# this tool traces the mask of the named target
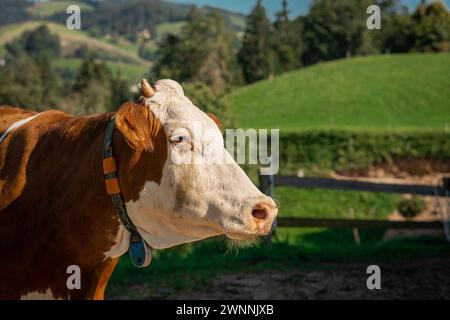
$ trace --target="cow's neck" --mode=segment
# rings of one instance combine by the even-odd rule
[[[28,171],[33,173],[21,195],[26,201],[21,201],[22,207],[10,209],[18,213],[21,224],[14,233],[22,236],[14,241],[17,248],[16,252],[20,253],[33,242],[33,251],[28,256],[30,261],[24,261],[22,266],[12,265],[5,267],[8,271],[20,268],[17,273],[28,286],[29,292],[46,292],[49,288],[55,298],[102,298],[105,286],[118,260],[104,256],[114,245],[121,226],[110,199],[106,193],[102,169],[102,145],[106,126],[112,114],[96,116],[84,117],[63,117],[54,122],[54,126],[38,139],[28,162]],[[128,199],[137,197],[142,178],[136,179],[137,174],[135,169],[143,155],[130,148],[118,132],[114,138],[114,145],[120,171],[119,177],[123,180],[125,195]],[[81,290],[67,290],[66,280],[69,276],[66,269],[71,265],[78,265],[81,270]],[[40,204],[32,209],[29,203]],[[23,261],[23,258],[10,261]]]

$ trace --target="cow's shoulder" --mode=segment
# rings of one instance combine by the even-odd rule
[[[0,111],[0,212],[6,207],[20,194],[24,187],[26,182],[26,166],[31,153],[34,149],[41,136],[53,127],[63,126],[65,122],[73,118],[73,117],[61,111],[53,110],[44,111],[40,113],[28,110],[6,106],[1,106]]]

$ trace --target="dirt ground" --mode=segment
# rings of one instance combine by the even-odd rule
[[[368,290],[366,283],[368,275],[366,271],[368,264],[342,264],[330,263],[318,265],[309,270],[304,268],[295,270],[284,271],[272,270],[262,272],[227,274],[214,279],[202,289],[173,291],[162,288],[155,288],[150,284],[136,285],[122,290],[122,292],[133,292],[133,298],[142,299],[255,299],[406,299],[450,299],[450,258],[440,259],[435,258],[418,261],[395,263],[384,263],[379,265],[381,272],[381,290]],[[108,297],[112,299],[130,299],[129,294],[119,294]]]

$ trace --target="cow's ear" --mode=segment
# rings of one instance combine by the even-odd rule
[[[160,127],[160,123],[154,116],[150,109],[144,105],[126,102],[119,109],[116,114],[116,126],[117,128],[125,138],[126,142],[134,149],[140,149],[151,150],[153,147],[153,138]]]
[[[215,122],[219,129],[222,133],[223,135],[223,128],[220,121],[219,120],[213,113],[208,112],[207,115]]]

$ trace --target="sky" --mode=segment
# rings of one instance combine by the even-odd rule
[[[221,8],[236,12],[239,12],[245,14],[249,13],[256,2],[256,0],[167,0],[167,1],[179,3],[195,4],[198,6],[212,6]],[[291,16],[294,17],[307,12],[309,7],[310,0],[288,0]],[[262,0],[265,7],[269,15],[273,18],[276,12],[280,10],[282,0]],[[402,0],[402,2],[410,8],[410,11],[416,7],[420,2],[420,0]],[[444,0],[448,7],[450,7],[450,0]]]

